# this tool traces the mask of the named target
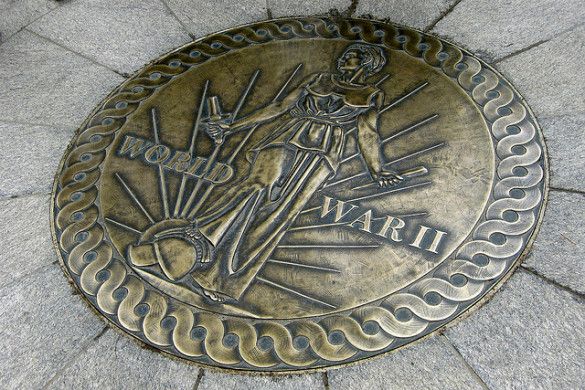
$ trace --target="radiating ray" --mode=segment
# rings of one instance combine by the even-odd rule
[[[131,227],[123,223],[117,221],[110,218],[105,218],[106,221],[116,225],[125,229],[138,235],[142,235],[142,232],[137,229]]]
[[[193,218],[195,214],[203,204],[203,196],[191,210],[191,207],[203,183],[203,179],[210,170],[216,160],[223,143],[220,144],[216,144],[214,149],[206,164],[201,176],[197,181],[181,213],[181,216],[189,218]],[[238,101],[235,108],[230,117],[230,124],[234,122],[251,90],[261,70],[256,70],[250,79],[247,86]]]
[[[414,157],[431,151],[441,147],[445,145],[445,141],[440,143],[436,144],[429,147],[409,154],[391,161],[385,164],[386,165],[391,165],[396,163],[400,161],[407,160]]]
[[[385,75],[379,80],[373,85],[377,87],[390,77],[390,74],[387,74]]]
[[[398,98],[384,107],[378,112],[378,116],[379,116],[388,110],[392,108],[401,103],[410,97],[414,95],[429,85],[429,82],[424,82],[409,92],[402,96]]]
[[[424,125],[434,120],[440,116],[438,114],[434,114],[425,118],[420,121],[413,124],[382,140],[380,144],[385,144],[391,140],[403,135]]]
[[[414,188],[423,187],[421,186],[426,186],[432,183],[433,182],[427,181],[426,182],[422,182],[399,188],[396,188],[388,191],[380,192],[364,196],[346,200],[346,202],[355,202],[363,200],[370,199],[386,195],[403,191]]]
[[[163,206],[165,218],[169,218],[170,217],[168,200],[166,183],[163,166],[159,162],[158,166],[159,174],[159,182],[161,190],[161,195]],[[155,140],[155,144],[160,144],[159,133],[159,117],[157,109],[154,106],[151,110],[151,124]]]
[[[303,63],[299,63],[288,78],[287,79],[273,99],[272,102],[275,102],[280,99],[281,96],[289,85],[292,80],[300,70],[303,66]]]
[[[341,273],[341,271],[337,269],[319,266],[309,265],[298,263],[273,259],[270,259],[266,262],[270,263],[294,267],[304,268],[334,273]]]
[[[243,106],[243,105],[256,81],[260,73],[259,69],[254,72],[245,90],[242,94],[234,110],[231,114],[230,121],[229,119],[230,124],[233,123],[239,114],[239,112]]]
[[[226,162],[227,166],[231,164],[243,147],[251,136],[259,126],[255,125],[250,129],[248,131],[244,138],[240,142],[236,148],[231,154]],[[194,208],[189,214],[189,218],[193,218],[197,212],[207,199],[211,193],[215,185],[214,183],[211,183],[206,190]],[[277,101],[284,92],[289,85],[292,80],[303,66],[301,62],[291,74],[285,82],[279,91],[275,96],[272,101],[273,103]]]
[[[198,133],[199,127],[201,122],[201,118],[204,106],[206,101],[209,84],[209,80],[206,80],[202,93],[198,111],[196,117],[192,131],[192,135],[190,144],[189,149],[190,156],[193,157],[194,155],[195,144]],[[175,217],[179,215],[183,198],[184,193],[187,181],[187,175],[183,174],[177,198],[175,205],[173,214]]]
[[[414,218],[426,216],[429,214],[426,212],[412,212],[414,213],[404,214],[389,214],[390,216],[400,218]],[[372,218],[372,220],[384,220],[388,217],[385,216],[384,217],[380,217]]]
[[[384,166],[387,167],[400,161],[406,160],[411,158],[428,152],[441,147],[446,143],[442,142],[421,150],[412,153],[391,161],[385,164]],[[344,183],[353,179],[369,175],[369,172],[362,172],[336,181],[334,182],[328,183],[323,186],[323,189],[327,188]]]
[[[129,186],[118,173],[115,173],[116,178],[118,179],[126,191],[151,223],[155,223],[155,221],[151,215],[149,213]]]
[[[290,293],[301,297],[320,304],[333,309],[337,309],[337,307],[333,305],[316,298],[310,296],[295,290],[291,288],[277,283],[264,278],[257,275],[256,279],[264,283]]]
[[[343,159],[339,162],[340,165],[357,157],[360,155],[360,152],[357,152]]]
[[[279,245],[278,248],[281,249],[353,249],[374,248],[378,248],[380,245],[314,245],[308,244],[306,245]]]
[[[333,223],[321,224],[315,225],[301,226],[290,228],[287,230],[288,232],[306,230],[315,229],[325,227],[331,227],[345,225],[348,223],[342,222],[338,223]],[[316,208],[320,208],[320,205],[319,207]]]
[[[429,116],[418,122],[413,124],[382,140],[380,144],[385,144],[391,140],[403,135],[418,128],[419,127],[424,125],[430,122],[439,117],[438,113],[433,115]],[[360,156],[360,152],[357,152],[343,159],[339,163],[340,165],[345,163],[359,156]],[[346,134],[350,134],[350,130]]]

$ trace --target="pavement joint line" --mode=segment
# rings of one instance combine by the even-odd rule
[[[537,119],[541,122],[546,120],[557,119],[570,118],[578,116],[584,116],[585,112],[581,111],[573,111],[575,112],[567,113],[556,114],[552,113],[547,113],[546,115],[538,116]],[[549,136],[545,135],[544,134],[545,140],[549,140]],[[547,129],[543,129],[543,133],[547,131]]]
[[[71,132],[73,132],[77,129],[73,127],[62,126],[58,126],[51,124],[41,123],[37,123],[21,121],[9,119],[5,119],[1,117],[0,118],[0,124],[9,124],[27,126],[33,126],[50,128]]]
[[[467,361],[458,349],[444,333],[439,336],[443,343],[454,352],[457,357],[461,360],[466,368],[469,372],[478,382],[485,390],[491,390],[489,387],[481,377],[475,370]]]
[[[202,368],[200,368],[195,382],[192,390],[198,390],[199,387],[202,379],[205,374],[205,370]]]
[[[174,11],[168,4],[166,0],[160,0],[160,2],[167,10],[172,16],[181,26],[186,34],[193,40],[197,38],[195,34],[189,31],[189,30],[185,24],[179,19],[177,15]]]
[[[39,16],[25,25],[23,26],[15,32],[6,38],[6,40],[2,42],[0,42],[0,46],[9,41],[10,39],[18,34],[29,26],[37,21],[42,18],[48,15],[59,8],[62,5],[58,2],[56,0],[55,3],[59,5],[52,9],[51,9],[45,13]]]
[[[269,0],[265,0],[265,6],[266,12],[268,19],[272,19],[274,18],[270,7],[269,6]]]
[[[577,190],[573,189],[569,189],[551,186],[549,186],[549,189],[553,191],[563,192],[568,193],[583,195],[585,195],[585,191]]]
[[[328,374],[328,371],[324,371],[322,374],[323,383],[324,387],[325,390],[330,390],[330,386]]]
[[[3,285],[0,285],[0,297],[2,292],[2,291],[10,288],[15,284],[19,283],[22,280],[26,278],[34,275],[43,270],[47,268],[49,268],[57,264],[58,264],[58,260],[45,264],[41,265],[27,273],[20,276],[14,279]]]
[[[519,268],[521,271],[543,280],[548,284],[552,286],[562,290],[574,296],[575,299],[580,303],[585,303],[585,294],[575,290],[547,277],[534,269],[522,263]]]
[[[15,194],[7,195],[0,195],[0,202],[5,201],[9,201],[15,199],[25,198],[30,197],[42,197],[46,196],[49,197],[53,194],[51,190],[47,190],[47,192],[24,192]]]
[[[548,38],[534,43],[516,51],[499,58],[493,60],[491,65],[496,64],[504,61],[526,52],[532,49],[550,41],[570,32],[577,28],[584,26],[585,22],[581,22],[574,25],[555,34]]]
[[[55,128],[60,128],[79,129],[75,125],[67,124],[55,123],[51,122],[45,123],[36,123],[16,120],[10,117],[0,117],[0,123],[4,122],[5,123],[9,123],[25,125],[39,126],[43,126]]]
[[[65,45],[55,41],[30,29],[28,27],[24,29],[30,33],[65,50],[70,52],[87,60],[116,74],[126,79],[131,76],[127,73],[116,70],[106,65],[99,62],[91,57],[78,52],[71,48]]]
[[[453,3],[435,19],[426,27],[423,30],[425,33],[431,31],[441,20],[452,12],[457,5],[463,1],[464,0],[457,0]]]
[[[68,369],[72,366],[83,353],[87,352],[92,345],[96,343],[99,338],[109,330],[109,326],[106,324],[95,336],[88,339],[81,347],[76,350],[78,353],[72,354],[70,358],[63,364],[62,364],[60,369],[56,371],[52,377],[48,380],[42,388],[44,390],[49,389],[52,384]]]
[[[357,9],[358,3],[359,5],[359,0],[351,0],[351,4],[348,7],[342,14],[345,17],[352,17],[355,13]]]

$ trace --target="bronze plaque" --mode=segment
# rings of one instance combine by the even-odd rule
[[[499,73],[468,52],[430,35],[380,22],[357,19],[302,18],[273,20],[236,28],[197,40],[153,62],[113,91],[84,123],[68,148],[54,186],[53,210],[54,234],[65,272],[92,306],[118,328],[158,350],[195,362],[235,370],[282,372],[323,368],[352,362],[390,351],[439,329],[477,303],[517,265],[539,223],[546,187],[546,161],[541,133],[532,114],[516,91]]]

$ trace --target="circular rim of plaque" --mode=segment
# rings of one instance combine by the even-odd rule
[[[337,19],[325,17],[275,19],[233,28],[198,39],[163,56],[142,69],[118,87],[101,102],[76,133],[61,162],[53,187],[51,224],[54,242],[66,275],[94,310],[125,333],[167,354],[209,367],[236,371],[281,373],[304,372],[345,365],[384,354],[421,339],[453,322],[486,300],[519,264],[529,248],[542,218],[548,186],[548,169],[545,144],[539,127],[531,111],[514,87],[491,67],[465,50],[434,36],[412,29],[370,19]],[[103,167],[117,132],[131,114],[156,91],[181,74],[228,52],[279,41],[309,40],[314,38],[372,45],[389,52],[401,52],[442,74],[458,86],[482,115],[491,137],[494,160],[494,173],[489,196],[479,219],[466,239],[440,264],[413,282],[381,298],[353,307],[322,314],[280,319],[265,317],[254,318],[236,310],[208,310],[186,304],[163,293],[135,273],[111,241],[101,210],[99,188]]]

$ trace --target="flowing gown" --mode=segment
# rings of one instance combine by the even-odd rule
[[[375,108],[379,88],[370,85],[358,86],[342,84],[336,81],[331,74],[321,73],[316,75],[305,87],[282,124],[248,151],[247,156],[252,166],[249,175],[227,189],[202,216],[197,218],[199,230],[212,245],[212,260],[206,268],[198,268],[190,274],[198,284],[205,289],[223,294],[237,300],[245,291],[278,245],[283,236],[316,191],[330,178],[334,176],[344,153],[348,131],[356,127],[358,115]],[[281,161],[281,167],[275,166],[274,161]]]

